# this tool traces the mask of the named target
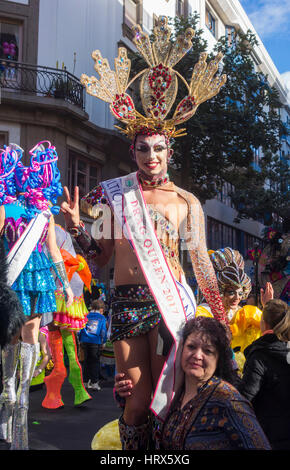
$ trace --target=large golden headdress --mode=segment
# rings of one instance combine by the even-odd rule
[[[149,36],[142,31],[139,25],[133,26],[134,37],[133,41],[139,51],[148,65],[129,82],[131,63],[127,56],[127,49],[120,46],[115,63],[115,71],[111,70],[107,59],[103,59],[99,50],[95,50],[92,54],[95,64],[94,69],[100,74],[100,79],[82,74],[81,81],[85,86],[88,93],[110,104],[110,109],[113,115],[124,124],[124,128],[117,127],[131,139],[137,134],[147,129],[165,133],[170,137],[178,137],[185,134],[185,129],[176,130],[176,126],[181,124],[191,118],[200,104],[216,95],[226,80],[226,75],[215,75],[223,55],[219,53],[214,59],[207,63],[207,53],[202,53],[193,70],[190,84],[173,68],[192,47],[193,29],[188,28],[183,35],[178,36],[175,42],[170,41],[171,31],[168,25],[168,19],[164,16],[160,16],[154,29],[155,41],[151,43]],[[133,99],[125,92],[138,77],[142,77],[140,83],[140,94],[145,116],[141,115],[135,108]],[[178,76],[187,87],[188,94],[179,102],[171,119],[165,119],[174,103],[178,89]]]

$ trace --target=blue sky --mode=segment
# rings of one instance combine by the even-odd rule
[[[240,0],[240,2],[251,21],[273,61],[281,75],[282,80],[289,91],[290,98],[290,0]]]

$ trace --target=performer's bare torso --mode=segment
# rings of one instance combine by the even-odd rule
[[[114,283],[116,286],[130,284],[147,284],[136,255],[127,239],[123,236],[121,239],[101,240],[99,242],[103,250],[99,260],[101,265],[105,265],[110,257],[114,253],[115,257],[114,262]],[[186,219],[187,213],[187,204],[176,192],[161,190],[157,189],[143,189],[144,198],[148,206],[155,209],[173,224],[173,225],[178,232],[181,223]],[[174,266],[171,266],[174,275],[178,279],[178,272]]]

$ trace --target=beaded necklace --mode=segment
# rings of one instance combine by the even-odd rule
[[[156,188],[164,185],[168,183],[170,180],[168,173],[153,180],[146,179],[146,177],[139,171],[138,170],[137,175],[139,180],[144,188]]]

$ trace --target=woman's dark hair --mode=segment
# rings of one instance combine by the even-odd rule
[[[233,367],[233,354],[227,334],[225,326],[213,318],[199,316],[187,322],[183,330],[183,344],[191,333],[197,333],[210,341],[213,346],[217,349],[218,357],[217,368],[214,375],[230,383],[235,386],[237,386],[238,377]]]

